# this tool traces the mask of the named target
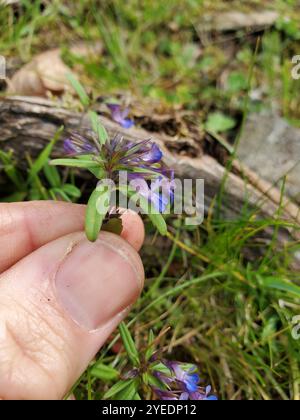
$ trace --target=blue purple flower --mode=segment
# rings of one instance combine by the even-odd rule
[[[97,152],[97,149],[95,145],[90,143],[89,141],[79,134],[77,133],[72,133],[72,135],[68,138],[64,140],[64,150],[67,155],[72,156],[77,156],[85,154],[89,154],[91,153],[93,154]]]
[[[89,139],[77,133],[72,133],[64,142],[64,149],[66,154],[70,156],[91,155],[95,158],[101,157],[104,166],[108,173],[112,173],[121,170],[126,170],[129,174],[134,173],[133,178],[140,177],[147,179],[152,179],[166,172],[161,162],[163,154],[158,145],[151,141],[150,139],[135,143],[126,139],[118,133],[112,140],[107,142],[101,147],[97,143],[93,138]]]
[[[132,127],[134,125],[134,121],[128,118],[129,110],[128,108],[122,109],[120,105],[115,103],[107,103],[107,107],[110,109],[113,120],[119,124],[124,128],[128,129]]]
[[[152,143],[150,150],[145,152],[143,156],[143,160],[146,162],[151,163],[155,163],[160,162],[163,156],[163,154],[158,145],[154,143]]]
[[[165,361],[163,363],[169,370],[170,374],[165,372],[155,371],[153,373],[158,380],[162,383],[162,389],[155,387],[153,389],[158,398],[162,400],[217,400],[217,396],[211,395],[211,386],[203,387],[199,386],[200,378],[195,365],[187,365],[179,362]]]
[[[137,177],[131,180],[131,185],[141,196],[145,198],[161,213],[165,212],[168,207],[173,203],[174,199],[174,193],[175,185],[172,179],[167,178],[160,176],[152,182],[150,188],[145,180]]]
[[[176,362],[166,362],[167,365],[174,374],[176,378],[177,381],[181,384],[183,389],[187,391],[185,392],[191,393],[197,391],[200,378],[198,374],[196,372],[197,368],[193,365],[192,367],[186,368],[183,364]]]
[[[161,213],[173,202],[174,196],[174,172],[165,167],[162,162],[163,154],[158,145],[149,139],[135,143],[118,134],[111,140],[100,146],[98,142],[92,137],[88,139],[77,133],[74,133],[64,141],[64,148],[67,155],[76,157],[87,155],[99,163],[99,167],[103,170],[107,178],[116,181],[120,171],[126,171],[132,187],[153,204],[157,211]],[[150,180],[152,185],[147,185]]]

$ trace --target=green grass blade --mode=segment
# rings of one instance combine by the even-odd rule
[[[270,289],[274,289],[286,292],[295,296],[300,299],[300,286],[297,285],[284,280],[280,278],[272,277],[267,277],[269,278],[264,278],[260,279],[264,286]]]
[[[48,162],[49,159],[54,146],[59,139],[63,131],[64,127],[63,126],[59,128],[50,142],[40,154],[31,166],[29,173],[28,179],[28,183],[32,182],[32,181],[38,174]]]
[[[66,76],[71,85],[74,89],[78,96],[80,100],[80,101],[84,107],[84,108],[88,108],[90,104],[90,100],[83,86],[82,85],[74,75],[75,74],[69,73]]]

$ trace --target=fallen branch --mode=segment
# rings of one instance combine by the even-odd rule
[[[2,149],[13,149],[21,165],[25,163],[24,155],[27,151],[33,156],[37,155],[46,145],[59,127],[63,125],[67,133],[73,130],[84,131],[91,127],[88,116],[64,108],[56,103],[43,99],[24,97],[13,97],[0,100],[0,143]],[[184,138],[174,138],[164,135],[151,133],[139,128],[134,128],[129,131],[123,129],[117,124],[102,115],[102,122],[108,131],[112,135],[118,131],[131,140],[135,141],[151,137],[158,143],[163,150],[166,164],[174,169],[180,178],[205,179],[205,204],[208,209],[219,190],[226,169],[212,157],[203,153],[199,145],[195,140]],[[230,173],[226,182],[223,206],[224,216],[233,217],[239,215],[246,199],[250,208],[256,210],[265,217],[273,217],[277,213],[281,200],[280,192],[269,183],[261,179],[243,165],[236,161],[233,166],[239,174]],[[300,221],[299,207],[285,197],[282,212],[282,217],[299,225]],[[60,143],[54,151],[54,157],[63,155]]]

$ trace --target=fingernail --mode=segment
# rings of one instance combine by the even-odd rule
[[[75,322],[88,331],[97,329],[121,312],[135,301],[139,295],[143,284],[143,269],[137,253],[121,239],[117,238],[112,235],[105,234],[106,240],[100,239],[94,243],[84,240],[75,246],[71,252],[62,263],[55,277],[57,297],[62,306]]]

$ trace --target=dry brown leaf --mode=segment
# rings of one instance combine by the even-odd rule
[[[61,94],[70,86],[66,77],[67,73],[71,72],[70,68],[63,62],[60,56],[60,49],[54,49],[41,54],[37,56],[30,62],[24,66],[18,71],[15,74],[9,82],[8,94],[12,94],[32,96],[47,96],[48,92],[55,94]]]
[[[13,75],[12,79],[8,81],[8,88],[7,92],[11,95],[48,97],[48,93],[56,95],[60,95],[71,88],[66,76],[71,70],[63,61],[61,57],[60,49],[56,48],[45,52],[36,56]],[[99,42],[90,43],[80,42],[70,47],[70,52],[75,55],[83,57],[90,57],[100,55],[103,50],[103,45]]]

